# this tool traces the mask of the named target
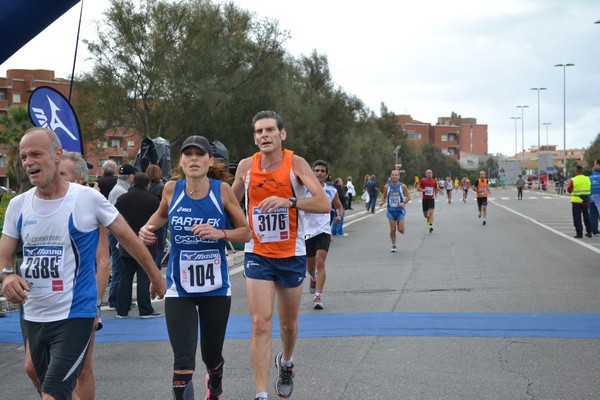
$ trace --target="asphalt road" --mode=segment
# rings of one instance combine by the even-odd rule
[[[516,191],[505,189],[492,191],[486,227],[478,217],[472,192],[466,205],[459,199],[448,205],[441,196],[436,203],[434,233],[427,233],[419,197],[407,206],[406,233],[398,239],[398,253],[389,253],[388,223],[382,208],[374,215],[365,213],[359,203],[344,227],[348,237],[334,237],[327,263],[328,276],[323,299],[326,310],[316,311],[311,308],[312,297],[306,288],[302,299],[300,335],[295,354],[295,389],[292,398],[304,400],[419,399],[600,399],[600,324],[600,238],[575,239],[568,198],[526,191],[524,201],[516,201]],[[170,399],[172,354],[167,340],[98,343],[94,352],[98,399]],[[233,301],[230,324],[241,332],[240,339],[226,339],[224,356],[226,360],[223,399],[254,399],[254,390],[249,359],[244,281],[238,268],[233,267]],[[35,392],[22,372],[23,349],[21,345],[3,343],[0,337],[0,399],[35,399]],[[105,312],[105,319],[112,324],[125,320],[113,320],[114,312]],[[197,399],[203,394],[200,376],[196,379]],[[280,340],[273,339],[273,354],[280,350]],[[148,324],[164,324],[162,317]],[[130,331],[131,340],[136,340],[137,331]],[[272,368],[271,383],[276,375]]]

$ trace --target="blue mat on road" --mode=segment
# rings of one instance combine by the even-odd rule
[[[323,314],[305,314],[300,316],[300,338],[374,336],[437,337],[550,338],[600,339],[600,314],[594,313],[404,313],[380,312],[375,313]],[[121,319],[103,317],[104,328],[96,335],[96,342],[102,343],[117,342],[158,341],[168,340],[164,317],[152,319],[141,319],[137,318]],[[0,318],[0,342],[18,344],[22,343],[18,312],[10,312],[6,318]],[[228,324],[227,339],[249,339],[251,331],[251,325],[249,316],[231,316]],[[279,336],[278,321],[274,320],[273,338]]]

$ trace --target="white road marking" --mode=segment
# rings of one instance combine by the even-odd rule
[[[600,248],[596,248],[590,244],[586,243],[580,239],[576,239],[570,236],[548,226],[530,217],[520,213],[507,207],[496,202],[493,203],[525,219],[530,221],[551,232],[566,239],[578,244],[596,253],[600,254]]]

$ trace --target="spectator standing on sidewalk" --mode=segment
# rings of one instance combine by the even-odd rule
[[[518,178],[516,182],[517,194],[518,195],[517,198],[518,200],[522,200],[523,198],[523,191],[525,186],[525,182],[521,175],[518,175]]]
[[[566,177],[564,176],[562,171],[560,171],[557,180],[558,185],[557,190],[559,195],[561,195],[565,193],[565,187]]]
[[[113,234],[109,233],[108,237],[111,259],[111,274],[108,303],[110,308],[116,308],[117,289],[120,275],[120,269],[119,265],[120,261],[120,255],[117,246],[117,240]],[[128,164],[120,166],[118,179],[108,196],[108,200],[111,204],[115,205],[118,198],[129,190],[134,176],[136,172],[135,168]]]
[[[145,172],[149,177],[151,181],[149,192],[154,195],[160,200],[162,199],[162,193],[164,189],[164,184],[162,181],[162,169],[157,165],[149,165]],[[167,231],[167,224],[166,224],[154,232],[157,237],[156,252],[155,261],[159,269],[162,269],[162,261],[165,255],[165,251]]]
[[[576,174],[569,182],[567,192],[571,193],[572,215],[576,233],[575,238],[583,238],[583,233],[582,218],[586,229],[586,237],[592,237],[592,233],[588,209],[588,206],[591,189],[591,182],[589,178],[583,174],[583,167],[578,165],[576,168]]]
[[[149,278],[142,268],[123,247],[119,246],[120,261],[119,262],[120,276],[117,288],[116,303],[117,318],[126,318],[130,309],[132,294],[133,278],[136,274],[137,286],[137,305],[140,318],[148,318],[161,317],[161,313],[156,312],[152,306],[149,295]],[[130,191],[120,196],[115,205],[117,209],[125,219],[134,232],[138,232],[159,207],[160,200],[148,191],[150,184],[150,179],[146,173],[139,173],[134,176]],[[157,245],[147,246],[154,260],[156,257]]]
[[[378,193],[379,189],[378,189],[376,177],[375,175],[371,175],[366,185],[366,190],[369,196],[369,202],[367,206],[367,210],[369,210],[373,215],[375,212],[375,206],[377,202]]]
[[[115,174],[119,173],[118,172],[118,167],[115,161],[111,160],[108,160],[103,163],[101,170],[102,176],[98,178],[96,182],[101,193],[108,199],[109,193],[113,189],[117,182],[118,178]]]
[[[600,203],[600,159],[595,161],[592,174],[589,178],[591,183],[591,191],[589,207],[589,213],[591,226],[594,237],[600,237],[600,232],[598,227]]]
[[[331,228],[332,236],[349,236],[343,230],[343,226],[347,201],[347,197],[344,190],[342,178],[335,178],[333,186],[336,189],[341,206],[341,215],[340,210],[336,208],[335,203],[332,203],[332,210],[334,214],[333,222]]]
[[[356,197],[356,191],[354,186],[352,182],[352,178],[353,177],[349,176],[347,178],[346,187],[348,199],[347,209],[352,211],[352,201],[354,197],[355,195]]]

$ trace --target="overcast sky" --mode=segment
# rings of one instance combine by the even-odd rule
[[[235,0],[236,5],[255,13],[258,18],[278,19],[281,28],[290,32],[291,38],[285,46],[293,56],[308,55],[314,50],[328,58],[332,80],[346,92],[357,97],[378,114],[382,102],[395,114],[409,114],[418,120],[435,124],[439,116],[449,116],[452,111],[488,125],[490,153],[515,154],[515,122],[509,118],[522,115],[516,105],[528,105],[524,112],[525,149],[538,144],[538,92],[530,88],[545,87],[540,93],[540,124],[548,121],[548,142],[563,147],[563,68],[553,66],[560,63],[572,63],[576,66],[566,68],[567,147],[588,147],[600,131],[600,22],[600,2],[596,0],[458,0],[454,1],[356,0]],[[77,5],[0,66],[0,75],[5,76],[7,68],[54,69],[58,77],[68,77],[71,73],[80,6]],[[84,0],[82,38],[94,40],[96,34],[90,21],[99,19],[109,0]],[[90,68],[85,47],[80,45],[76,73]],[[546,127],[541,125],[540,143],[546,144]],[[521,148],[521,121],[517,123],[518,148]]]

